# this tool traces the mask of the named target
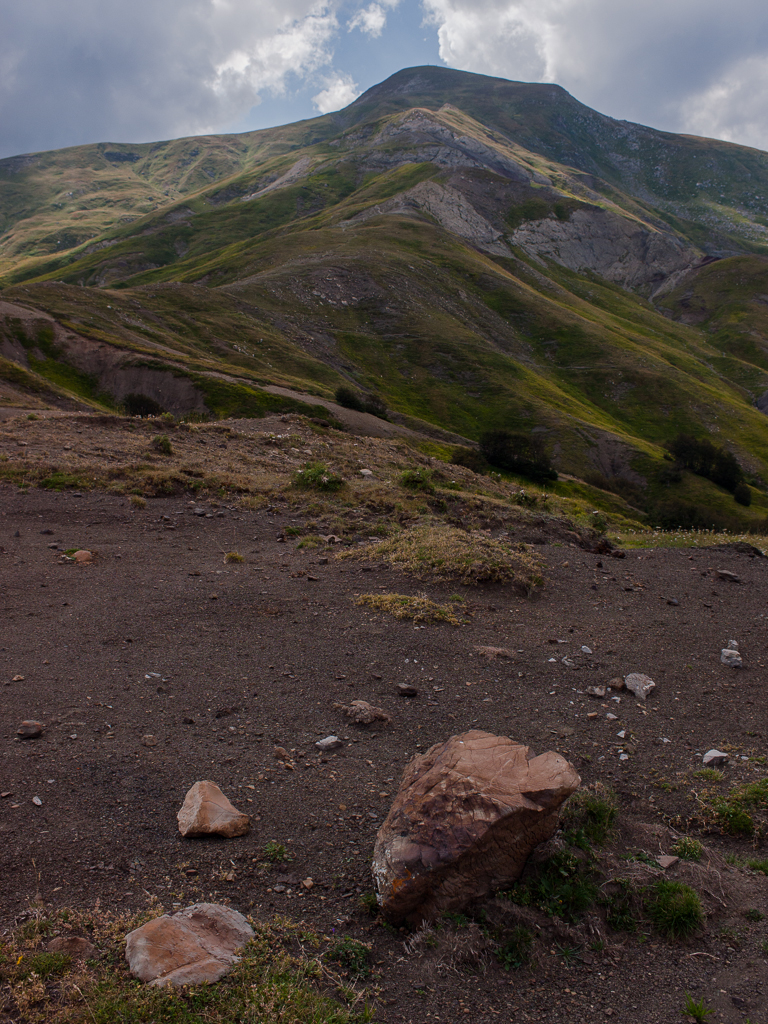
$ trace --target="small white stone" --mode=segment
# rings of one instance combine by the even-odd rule
[[[587,646],[583,646],[582,645],[581,650],[584,654],[590,655],[593,653],[591,648]]]
[[[714,748],[703,755],[703,765],[711,767],[719,767],[728,761],[728,755]]]
[[[39,807],[42,806],[42,800],[37,796],[32,797],[32,802],[34,805]]]
[[[626,734],[626,730],[622,730],[617,733],[618,738],[625,738]]]

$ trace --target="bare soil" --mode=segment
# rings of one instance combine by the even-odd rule
[[[620,1017],[631,1024],[680,1021],[686,990],[715,1008],[714,1024],[768,1020],[767,878],[727,864],[723,856],[768,857],[765,839],[735,840],[705,829],[696,796],[709,784],[694,775],[711,746],[730,753],[721,790],[765,776],[768,561],[736,548],[627,551],[624,559],[597,556],[561,539],[541,545],[548,583],[532,598],[505,587],[418,583],[385,566],[335,559],[335,548],[300,549],[285,528],[304,525],[306,514],[279,501],[252,511],[233,501],[196,501],[189,495],[150,499],[144,510],[109,492],[35,491],[0,486],[0,721],[0,927],[10,928],[34,900],[49,906],[143,907],[155,896],[169,909],[200,900],[223,901],[258,917],[286,914],[331,937],[348,934],[372,944],[373,975],[368,981],[379,1022],[592,1021]],[[669,851],[678,834],[697,834],[707,849],[700,868],[681,862],[666,873],[698,887],[708,914],[706,928],[688,942],[667,942],[646,925],[634,934],[612,931],[596,916],[570,929],[538,912],[528,914],[536,939],[532,965],[505,973],[476,924],[447,923],[431,943],[383,926],[359,902],[371,890],[370,853],[405,766],[414,753],[470,728],[509,735],[539,751],[556,749],[573,761],[585,784],[599,781],[616,789],[621,805],[617,836],[601,859],[608,874],[663,877],[650,858]],[[237,807],[253,815],[250,835],[234,840],[183,840],[175,818],[188,787],[206,777],[217,782]],[[462,596],[466,625],[418,627],[354,605],[358,593],[425,593],[436,602]],[[646,672],[657,684],[645,705],[623,692],[619,700],[590,698],[585,688],[631,672]],[[336,705],[363,698],[392,715],[390,726],[353,727]],[[720,648],[738,639],[746,667],[739,672],[720,665]],[[21,741],[15,731],[24,718],[44,721],[42,737]],[[268,866],[262,850],[269,840],[285,846],[291,860]],[[345,739],[341,751],[321,756],[314,743],[332,732]],[[83,548],[96,552],[92,565],[61,562],[62,551]],[[482,646],[506,648],[512,657],[483,657]],[[402,681],[419,688],[414,700],[395,693]],[[490,919],[504,911],[498,899],[485,908]],[[242,564],[224,561],[233,549],[246,557]],[[739,583],[716,576],[719,569],[737,574]]]

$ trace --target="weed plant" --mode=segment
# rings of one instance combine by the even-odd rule
[[[435,489],[430,472],[423,469],[407,469],[400,474],[399,483],[404,487],[410,490],[431,494],[435,493]]]
[[[285,846],[273,840],[269,840],[263,847],[263,854],[267,861],[273,864],[286,862],[291,859]]]
[[[696,862],[700,861],[703,854],[703,846],[701,842],[691,837],[683,836],[672,846],[672,852],[682,859]]]
[[[398,620],[410,619],[416,623],[421,622],[443,622],[456,626],[460,626],[461,622],[451,607],[433,602],[423,594],[413,596],[394,594],[359,594],[355,600],[356,605],[371,607],[375,610],[390,614]]]
[[[173,454],[173,450],[170,439],[166,433],[152,438],[151,445],[154,451],[169,456]]]
[[[618,800],[613,790],[599,782],[589,788],[579,790],[567,801],[561,816],[563,830],[568,841],[582,849],[588,849],[590,843],[601,846],[610,838],[618,813]]]
[[[341,490],[345,485],[344,479],[331,471],[321,462],[310,462],[294,474],[293,481],[294,486],[301,489],[313,489],[332,493]]]
[[[560,918],[574,924],[596,901],[598,890],[593,879],[593,871],[588,861],[569,850],[561,850],[534,869],[534,874],[530,881],[519,883],[506,893],[501,894],[521,906],[534,906],[551,916]]]
[[[522,926],[515,926],[499,943],[495,951],[496,958],[505,971],[512,969],[518,969],[526,965],[530,961],[533,948],[533,936],[529,929]]]
[[[735,788],[724,797],[718,795],[704,794],[700,799],[706,819],[710,821],[723,832],[736,837],[751,837],[756,831],[755,815],[768,811],[768,777],[754,782],[744,784]]]
[[[703,996],[700,1000],[696,1001],[690,993],[685,992],[685,1006],[683,1012],[694,1020],[698,1024],[704,1024],[708,1017],[714,1013],[714,1010],[706,1005]]]
[[[371,951],[370,946],[348,936],[333,943],[325,955],[327,960],[337,963],[345,970],[352,979],[357,980],[370,976],[370,957]]]

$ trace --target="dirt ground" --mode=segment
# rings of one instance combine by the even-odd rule
[[[621,561],[561,542],[542,545],[548,583],[538,595],[527,598],[507,587],[419,584],[387,567],[335,558],[335,548],[299,549],[285,528],[302,526],[303,517],[280,503],[257,510],[183,497],[151,499],[143,510],[109,493],[29,490],[2,483],[0,490],[0,751],[0,927],[11,927],[31,902],[141,909],[153,895],[169,910],[199,900],[225,901],[247,914],[303,919],[325,935],[349,934],[372,944],[377,1022],[514,1021],[582,1022],[619,1017],[632,1024],[680,1021],[685,991],[715,1007],[714,1024],[768,1021],[768,878],[731,867],[722,855],[766,857],[765,840],[739,841],[700,831],[695,793],[706,785],[693,774],[711,746],[729,752],[726,785],[763,778],[766,751],[768,559],[732,548],[629,551]],[[677,833],[699,834],[707,850],[699,880],[708,914],[706,929],[686,943],[606,931],[605,943],[569,956],[562,937],[542,916],[532,966],[506,973],[492,957],[459,950],[475,932],[449,928],[434,946],[381,926],[359,902],[372,888],[370,861],[373,844],[409,758],[436,742],[471,728],[507,735],[540,751],[554,748],[573,761],[585,784],[600,781],[615,788],[621,801],[618,837],[606,856],[619,874],[624,854],[667,854]],[[218,783],[235,805],[253,816],[251,833],[236,840],[182,840],[175,815],[189,786],[206,777]],[[391,591],[445,600],[458,592],[465,599],[467,625],[415,627],[354,605],[355,594]],[[645,706],[624,692],[603,701],[586,695],[587,687],[633,671],[647,673],[657,684]],[[336,705],[361,697],[391,713],[391,726],[352,727]],[[720,665],[720,649],[737,639],[746,665],[740,672]],[[291,861],[265,868],[262,850],[269,840],[286,846]],[[15,730],[24,718],[46,723],[42,737],[20,741]],[[313,744],[332,732],[345,739],[341,751],[322,756]],[[94,564],[61,562],[62,551],[81,548],[96,552]],[[489,659],[477,651],[484,644],[508,648],[513,657]],[[419,697],[404,700],[395,691],[401,681],[416,684]],[[655,879],[662,871],[642,860],[635,868]],[[225,551],[243,553],[243,564],[224,562]],[[667,873],[672,879],[692,870],[681,862]],[[717,569],[737,574],[740,583],[718,577]]]

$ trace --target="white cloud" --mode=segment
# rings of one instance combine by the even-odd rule
[[[768,125],[764,116],[768,55],[768,7],[763,0],[634,0],[630,4],[614,0],[421,0],[428,22],[437,27],[441,59],[451,67],[513,79],[557,82],[587,104],[613,116],[639,121],[672,131],[702,132],[768,149]]]
[[[350,76],[339,74],[327,84],[326,88],[311,98],[321,114],[323,114],[342,109],[359,96],[361,91],[357,85]]]
[[[380,36],[386,23],[386,13],[381,4],[374,2],[366,8],[358,10],[348,23],[348,31],[352,31],[357,28],[362,32],[370,36],[375,38]]]

